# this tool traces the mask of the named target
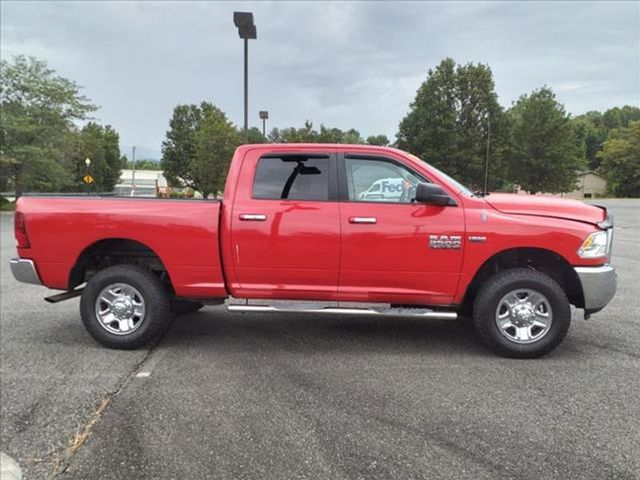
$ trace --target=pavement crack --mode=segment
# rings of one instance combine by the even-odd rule
[[[50,461],[52,463],[52,467],[47,477],[48,480],[54,479],[66,472],[73,458],[90,436],[93,430],[107,409],[113,401],[124,389],[141,369],[149,359],[162,339],[162,336],[154,343],[141,360],[135,363],[127,375],[118,383],[113,391],[105,393],[98,401],[90,414],[83,424],[79,425],[77,431],[69,441],[66,446],[58,448],[52,453]]]

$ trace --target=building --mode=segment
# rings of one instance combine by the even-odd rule
[[[607,195],[607,184],[605,178],[593,171],[589,170],[587,171],[578,172],[578,179],[577,186],[575,190],[564,195],[565,198],[580,199],[600,197]]]
[[[167,181],[163,174],[163,170],[135,170],[135,176],[133,170],[126,169],[122,171],[118,184],[114,187],[116,195],[151,197],[156,197],[158,194],[163,195],[169,194]]]

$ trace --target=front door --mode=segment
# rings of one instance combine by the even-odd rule
[[[397,159],[348,154],[340,156],[341,192],[340,221],[342,230],[339,290],[341,296],[356,300],[404,304],[446,304],[452,302],[455,293],[462,260],[462,240],[464,232],[464,215],[462,206],[440,206],[412,203],[416,183],[430,180],[408,168]]]
[[[340,242],[339,207],[335,177],[335,153],[291,153],[252,157],[250,153],[243,161],[242,170],[253,174],[241,175],[233,207],[231,226],[231,243],[235,278],[230,280],[235,295],[242,298],[332,299],[337,291]]]

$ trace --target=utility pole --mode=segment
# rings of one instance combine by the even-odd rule
[[[135,152],[136,148],[134,145],[132,148],[132,182],[131,197],[135,196]]]

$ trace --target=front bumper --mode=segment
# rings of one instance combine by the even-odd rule
[[[608,264],[598,267],[574,267],[581,283],[584,297],[584,306],[585,314],[595,313],[606,306],[615,294],[617,286],[617,275],[613,266]]]
[[[29,283],[39,285],[43,285],[36,270],[34,262],[28,259],[14,258],[10,260],[11,272],[16,280],[25,283]]]

